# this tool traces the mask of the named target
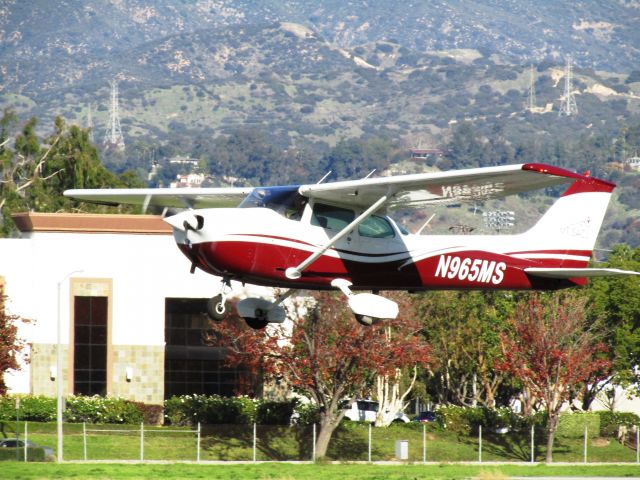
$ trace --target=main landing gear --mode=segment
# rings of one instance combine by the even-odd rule
[[[395,302],[375,294],[369,293],[354,294],[350,288],[352,283],[344,279],[336,279],[331,282],[332,287],[339,289],[347,296],[349,306],[353,312],[357,322],[364,326],[370,326],[383,320],[396,318],[398,314],[398,306]],[[270,323],[283,323],[286,317],[286,313],[281,303],[296,291],[291,289],[284,292],[273,302],[265,299],[252,297],[239,301],[236,306],[238,314],[244,319],[248,326],[254,329],[263,329]],[[209,317],[216,322],[222,321],[228,314],[226,300],[231,288],[229,279],[223,279],[220,294],[215,296],[207,302],[207,312]]]
[[[254,329],[263,329],[270,323],[283,323],[286,317],[286,313],[284,309],[280,304],[296,290],[287,290],[273,302],[260,298],[247,298],[240,301],[236,306],[238,314],[244,319],[248,326]],[[208,316],[214,321],[219,322],[223,320],[228,314],[228,309],[226,301],[231,288],[229,279],[223,279],[222,286],[220,294],[215,296],[208,301],[206,308]]]
[[[331,282],[332,286],[342,291],[348,297],[348,304],[354,314],[356,321],[364,326],[370,326],[385,319],[393,319],[397,317],[398,313],[398,306],[395,302],[375,294],[367,293],[354,294],[349,287],[353,284],[345,279],[336,279]]]

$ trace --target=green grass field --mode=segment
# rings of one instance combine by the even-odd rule
[[[640,466],[552,466],[540,465],[536,466],[494,465],[415,465],[328,464],[304,465],[281,463],[230,465],[158,464],[46,464],[28,464],[13,462],[3,462],[0,466],[0,477],[10,479],[90,478],[94,480],[105,479],[142,479],[151,478],[174,479],[196,479],[200,478],[215,479],[281,479],[285,480],[324,479],[338,478],[342,480],[359,479],[448,479],[479,478],[484,480],[493,479],[503,479],[515,476],[563,476],[578,477],[582,476],[637,477],[640,472]]]
[[[573,465],[526,464],[530,459],[530,438],[528,432],[514,432],[504,435],[485,433],[482,446],[482,464],[452,464],[447,462],[477,462],[479,458],[478,437],[454,434],[429,423],[426,428],[426,442],[427,464],[423,464],[423,426],[418,424],[394,425],[388,428],[372,428],[371,460],[377,464],[368,464],[368,425],[349,422],[340,427],[333,437],[326,461],[314,464],[308,462],[312,455],[312,429],[281,426],[257,426],[256,453],[257,462],[253,464],[253,425],[230,425],[208,426],[202,430],[200,454],[201,464],[195,463],[197,452],[197,438],[191,429],[172,427],[145,427],[143,445],[145,463],[140,463],[141,446],[139,425],[87,425],[87,430],[118,430],[118,432],[91,432],[87,437],[87,460],[100,463],[83,463],[84,445],[81,424],[64,424],[64,461],[72,463],[0,461],[0,479],[90,478],[94,479],[182,478],[245,479],[316,479],[320,478],[361,479],[476,478],[483,480],[530,476],[599,476],[640,478],[640,465],[636,463],[636,452],[613,439],[591,438],[587,441],[588,464],[584,464],[584,438],[557,437],[553,462],[577,462]],[[29,439],[38,444],[56,448],[56,424],[28,422]],[[394,462],[396,440],[407,440],[409,444],[409,462]],[[544,462],[545,451],[541,439],[536,439],[535,462]],[[16,424],[6,423],[5,434],[12,435]],[[309,463],[260,463],[260,461],[301,461]],[[598,463],[626,463],[622,465],[603,465]],[[19,424],[19,431],[24,433],[24,424]]]
[[[312,459],[312,432],[310,428],[297,428],[282,426],[257,426],[256,459],[260,461],[308,461]],[[200,459],[204,461],[248,461],[253,459],[253,425],[220,425],[203,427],[200,449]],[[137,460],[141,459],[140,425],[87,425],[88,430],[117,430],[121,432],[88,432],[86,446],[87,460]],[[187,428],[145,426],[143,454],[145,460],[195,461],[197,457],[197,436]],[[431,424],[426,429],[426,459],[430,462],[473,462],[479,459],[478,438],[442,430]],[[395,461],[395,445],[397,440],[409,441],[409,462],[423,462],[423,426],[418,424],[394,425],[387,428],[372,428],[371,461]],[[485,433],[482,446],[482,461],[527,462],[532,458],[529,432],[512,432],[504,435]],[[337,461],[368,461],[368,424],[348,423],[339,428],[332,439],[326,458]],[[636,462],[636,450],[622,445],[614,439],[589,438],[587,442],[587,462]],[[557,437],[554,449],[554,462],[582,462],[584,458],[584,438]],[[84,445],[81,424],[64,424],[64,460],[84,460]],[[56,448],[56,424],[28,422],[29,439],[37,444]],[[536,438],[534,445],[534,458],[536,462],[544,461],[546,452],[543,438]],[[24,433],[24,426],[20,424],[19,431]]]

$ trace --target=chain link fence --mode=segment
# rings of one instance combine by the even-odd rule
[[[218,461],[315,461],[317,456],[316,443],[318,426],[236,425],[197,425],[193,427],[159,427],[143,425],[116,425],[64,424],[63,444],[65,461],[191,461],[195,462]],[[350,462],[403,461],[412,462],[544,462],[546,455],[546,438],[544,433],[532,427],[518,431],[479,429],[468,434],[449,432],[432,424],[417,423],[393,425],[386,428],[377,428],[365,423],[350,422],[340,426],[333,435],[326,457],[330,460]],[[640,463],[639,441],[640,429],[632,427],[617,437],[601,437],[585,428],[581,436],[556,436],[553,457],[556,462],[601,463]],[[0,459],[7,460],[36,461],[47,460],[35,451],[44,446],[55,456],[56,438],[55,424],[31,422],[20,424],[19,440],[23,442],[19,448],[0,447]]]

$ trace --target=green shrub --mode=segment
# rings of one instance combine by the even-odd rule
[[[600,435],[600,417],[597,413],[585,412],[581,412],[579,413],[565,413],[560,415],[556,434],[559,436],[575,438],[579,438],[584,436],[585,426],[587,427],[590,436]]]
[[[504,428],[510,430],[522,430],[529,429],[531,425],[543,426],[546,422],[544,420],[544,415],[537,415],[526,418],[517,415],[508,408],[467,407],[453,406],[448,406],[437,409],[436,413],[436,420],[441,428],[460,434],[467,435],[478,432],[478,427],[482,426],[484,431],[489,432]]]
[[[295,409],[295,422],[299,425],[306,426],[315,424],[319,423],[320,419],[320,407],[314,404],[308,403],[306,404],[298,404]]]
[[[65,422],[112,423],[126,423],[135,424],[143,421],[148,424],[161,424],[163,407],[159,405],[152,405],[115,398],[95,396],[91,397],[77,396],[71,396],[66,399],[66,408],[64,414]],[[20,419],[26,421],[51,422],[56,420],[56,398],[39,395],[20,395]],[[15,407],[16,395],[0,396],[0,421],[16,421],[16,411]]]
[[[99,423],[132,424],[142,423],[143,419],[143,415],[134,402],[118,398],[114,398],[95,396],[89,397],[77,396],[69,396],[66,401],[65,420],[72,423],[76,422]]]
[[[277,402],[275,401],[263,401],[259,403],[256,408],[256,423],[263,425],[289,425],[291,421],[291,417],[298,402],[295,398],[294,400]]]
[[[246,397],[237,397],[229,398],[216,395],[211,396],[201,395],[186,395],[178,397],[173,397],[165,401],[165,422],[174,425],[194,425],[198,423],[209,424],[253,424],[256,419],[256,407],[257,401]]]
[[[185,396],[174,396],[164,401],[164,416],[165,424],[169,424],[177,426],[183,426],[191,424],[190,418],[191,419],[189,406],[184,404],[186,403]]]
[[[630,427],[636,425],[640,425],[640,417],[632,412],[627,412],[598,411],[600,412],[596,412],[600,418],[600,436],[605,437],[615,437],[619,426],[625,426]]]
[[[437,421],[442,428],[459,434],[468,435],[478,428],[476,426],[483,424],[484,414],[483,409],[479,408],[452,406],[446,406],[438,409],[437,414]]]
[[[143,418],[143,423],[147,425],[160,425],[163,423],[164,413],[164,409],[163,405],[150,404],[146,404],[141,402],[132,402],[141,413]]]
[[[31,421],[46,422],[54,421],[56,418],[56,399],[40,395],[8,395],[0,397],[0,420],[16,420],[16,397],[20,397],[20,408],[19,415],[21,420]]]

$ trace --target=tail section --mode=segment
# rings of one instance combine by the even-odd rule
[[[547,251],[564,252],[568,260],[574,260],[566,264],[553,265],[559,267],[569,266],[574,267],[586,267],[596,242],[597,237],[604,219],[608,204],[615,185],[599,179],[584,176],[580,176],[551,207],[533,227],[522,235],[526,243],[537,250]]]
[[[561,281],[569,281],[573,284],[584,285],[587,278],[603,276],[617,276],[640,275],[636,272],[609,268],[587,268],[599,232],[602,224],[611,195],[615,185],[606,181],[588,177],[579,177],[552,206],[536,225],[522,235],[528,245],[540,250],[539,265],[523,268],[529,278],[550,279]]]

